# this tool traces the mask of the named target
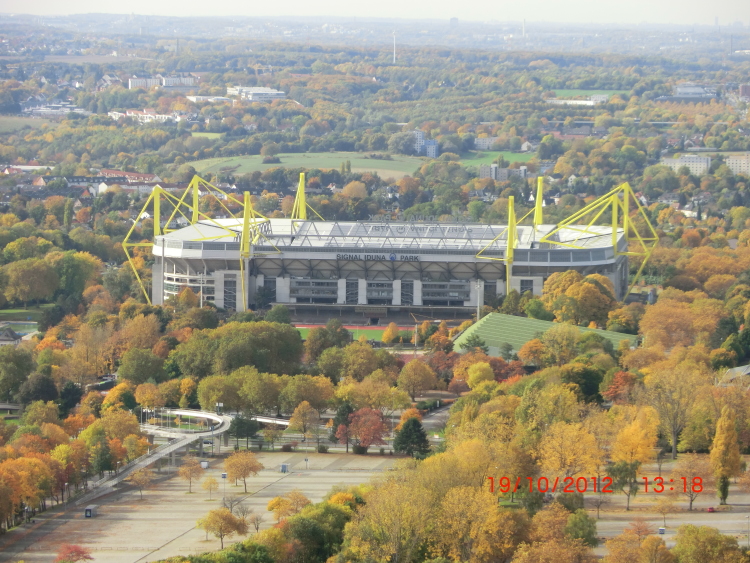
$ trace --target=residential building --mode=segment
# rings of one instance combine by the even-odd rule
[[[146,89],[157,86],[161,84],[161,79],[153,77],[149,78],[143,78],[133,77],[128,80],[128,88],[131,89],[142,88]]]
[[[475,149],[480,150],[490,150],[496,144],[500,137],[485,137],[483,138],[476,138],[474,141],[474,145]]]
[[[100,175],[109,180],[114,179],[118,180],[123,179],[127,182],[133,183],[134,182],[145,183],[156,182],[161,182],[161,178],[152,173],[143,173],[124,171],[112,169],[100,169]]]
[[[269,88],[263,87],[227,87],[227,96],[234,96],[246,101],[255,102],[270,102],[274,100],[286,98],[286,93],[284,92]]]
[[[725,157],[725,162],[728,168],[735,174],[742,174],[750,177],[750,153],[745,153],[743,154],[733,155]]]
[[[219,96],[192,96],[188,95],[190,96],[186,96],[187,99],[195,103],[210,102],[210,103],[225,102],[231,102],[232,100],[231,98]]]
[[[414,149],[416,154],[424,154],[424,149],[425,139],[424,132],[418,129],[413,131],[414,139]]]
[[[424,147],[425,153],[428,158],[434,158],[432,159],[438,158],[439,154],[439,145],[437,140],[426,140],[424,143]]]
[[[13,329],[8,326],[0,328],[0,346],[12,345],[16,346],[21,343],[22,338]]]
[[[750,98],[750,84],[744,84],[739,86],[739,93],[740,97],[745,98]]]
[[[507,168],[501,168],[496,164],[489,165],[481,165],[479,168],[479,178],[490,178],[496,181],[506,181],[515,176],[522,178],[527,178],[528,169],[525,165],[517,169]]]
[[[162,123],[170,121],[178,122],[182,120],[181,116],[173,114],[157,114],[153,108],[147,108],[143,110],[137,110],[129,109],[122,112],[114,111],[108,112],[108,116],[114,120],[118,120],[122,117],[127,117],[135,119],[140,123],[146,123],[157,122]]]
[[[678,158],[666,158],[662,159],[661,164],[666,166],[677,172],[684,166],[688,168],[691,174],[696,175],[703,175],[707,173],[711,165],[711,158],[706,156],[690,155],[682,155]]]

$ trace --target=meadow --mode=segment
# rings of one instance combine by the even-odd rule
[[[28,127],[36,129],[40,128],[45,124],[54,123],[47,119],[18,116],[0,116],[0,134],[7,134],[16,132]]]
[[[394,155],[391,160],[367,159],[364,153],[344,152],[334,152],[332,153],[284,153],[277,155],[281,162],[280,164],[263,164],[263,156],[257,155],[207,159],[196,161],[190,163],[198,173],[214,173],[231,172],[236,175],[262,171],[276,167],[317,169],[339,169],[343,161],[351,161],[352,172],[377,172],[381,178],[400,178],[404,176],[413,174],[424,162],[423,158],[399,155]]]

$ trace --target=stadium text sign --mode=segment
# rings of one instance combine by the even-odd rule
[[[420,262],[420,257],[417,255],[398,255],[393,253],[389,255],[383,254],[336,254],[336,260],[359,261],[389,261],[416,262]]]

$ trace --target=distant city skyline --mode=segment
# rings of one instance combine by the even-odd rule
[[[97,13],[200,17],[222,16],[271,17],[315,17],[336,16],[340,17],[448,20],[454,16],[461,21],[519,21],[525,19],[529,25],[533,22],[579,24],[591,23],[713,25],[717,17],[720,27],[740,22],[746,26],[750,25],[750,0],[716,0],[709,5],[699,0],[669,0],[658,2],[643,0],[632,0],[626,4],[601,2],[597,0],[577,0],[562,2],[558,0],[528,0],[522,3],[499,3],[483,1],[460,5],[444,0],[405,3],[398,0],[382,0],[377,3],[344,3],[339,0],[319,0],[313,3],[296,0],[288,0],[283,3],[255,3],[251,4],[229,3],[208,4],[201,2],[132,0],[126,4],[100,2],[93,0],[70,0],[64,3],[50,0],[4,0],[0,4],[0,12],[6,14],[63,15]]]

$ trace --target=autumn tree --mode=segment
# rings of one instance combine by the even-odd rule
[[[473,389],[483,382],[495,380],[495,375],[489,363],[485,362],[479,362],[469,367],[467,383],[470,389]]]
[[[670,440],[672,447],[672,459],[676,459],[678,438],[690,418],[696,398],[696,390],[707,381],[701,372],[695,365],[688,362],[683,362],[673,368],[658,369],[645,378],[646,398],[659,415],[660,424]]]
[[[540,456],[542,468],[550,474],[568,477],[594,473],[600,464],[601,456],[595,437],[580,423],[557,422],[552,424],[543,437],[540,446]]]
[[[53,562],[58,563],[77,563],[83,561],[90,561],[94,560],[89,550],[79,545],[63,544],[59,550],[56,558]]]
[[[313,427],[319,425],[320,415],[318,411],[311,407],[309,401],[302,401],[295,409],[289,421],[289,430],[300,432],[303,436],[307,437],[311,434]]]
[[[135,471],[128,476],[127,480],[139,490],[141,500],[142,496],[143,490],[149,487],[154,479],[154,475],[152,471],[144,468]]]
[[[433,389],[437,384],[437,379],[435,373],[427,364],[420,360],[414,359],[404,366],[398,378],[398,387],[409,394],[413,401],[426,390]]]
[[[242,479],[244,487],[244,492],[247,493],[247,485],[246,481],[249,476],[256,475],[259,471],[263,469],[263,465],[259,462],[254,454],[248,451],[241,452],[237,451],[225,460],[225,468],[229,479],[236,481]]]
[[[209,512],[207,516],[198,521],[198,527],[220,539],[222,549],[223,549],[223,540],[236,534],[241,535],[247,534],[248,530],[247,524],[243,519],[233,515],[229,509],[223,507]]]
[[[373,409],[364,408],[356,411],[350,416],[350,423],[348,427],[340,425],[337,431],[336,436],[342,444],[350,440],[354,444],[355,448],[354,453],[366,453],[367,448],[372,445],[377,444],[384,445],[385,443],[382,438],[387,430],[382,413]]]
[[[399,336],[399,326],[394,322],[390,322],[383,334],[382,338],[382,342],[386,344],[391,344],[398,340]]]
[[[675,512],[675,506],[674,499],[672,495],[659,495],[653,507],[653,511],[661,515],[663,519],[663,524],[666,528],[666,517],[667,515]]]
[[[692,511],[693,501],[702,493],[709,491],[714,486],[711,480],[712,470],[710,461],[697,454],[685,454],[680,457],[675,465],[670,477],[676,485],[675,489],[677,493],[685,497],[689,503],[688,509]]]
[[[624,427],[620,431],[616,436],[612,450],[611,457],[614,462],[621,462],[630,463],[637,462],[642,464],[651,460],[653,456],[653,448],[655,447],[657,438],[656,432],[652,425],[644,420],[636,419],[631,423]]]
[[[208,476],[203,482],[201,486],[204,490],[208,491],[209,495],[209,500],[211,499],[212,493],[216,492],[219,488],[219,484],[216,478],[212,476]]]
[[[192,481],[200,481],[204,471],[200,464],[199,460],[193,456],[185,456],[178,472],[180,477],[189,482],[189,493],[192,493]]]
[[[737,476],[740,472],[741,458],[736,429],[735,415],[733,409],[728,406],[724,406],[716,426],[716,430],[710,454],[710,461],[714,477],[717,481],[717,490],[721,504],[725,504],[729,491],[729,478]]]

